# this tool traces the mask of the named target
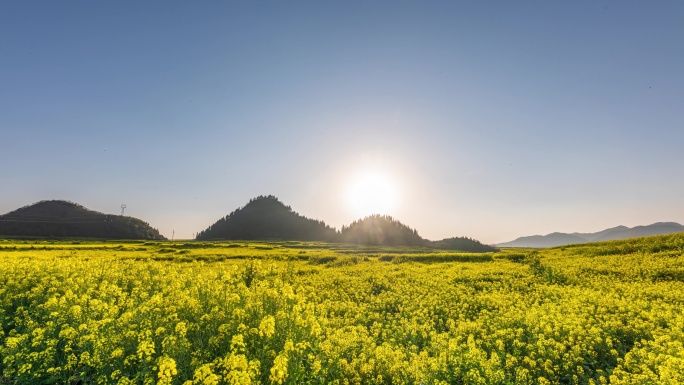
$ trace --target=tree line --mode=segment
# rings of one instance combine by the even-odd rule
[[[196,240],[236,240],[281,239],[348,243],[372,245],[405,246],[422,246],[442,249],[478,252],[496,251],[497,249],[467,237],[457,237],[436,241],[430,241],[422,238],[417,231],[387,215],[371,215],[355,221],[338,231],[319,220],[310,219],[295,212],[272,195],[252,198],[248,204],[232,212],[197,234]]]

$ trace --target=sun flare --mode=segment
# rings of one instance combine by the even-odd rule
[[[398,192],[395,184],[387,175],[377,172],[370,172],[360,176],[351,182],[348,189],[347,198],[348,204],[351,210],[359,217],[364,217],[373,214],[387,214],[396,207]]]

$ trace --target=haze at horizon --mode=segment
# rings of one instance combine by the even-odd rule
[[[618,225],[635,226],[661,221],[684,222],[684,179],[679,177],[684,161],[680,146],[684,137],[684,93],[683,4],[675,1],[652,4],[637,2],[414,3],[390,2],[324,4],[320,3],[152,3],[118,2],[114,4],[25,2],[3,4],[0,14],[0,115],[2,188],[0,214],[45,199],[66,199],[105,213],[119,213],[122,202],[127,204],[126,214],[145,220],[167,237],[188,238],[257,195],[274,195],[301,214],[339,228],[358,218],[344,201],[349,185],[367,170],[378,170],[391,178],[398,192],[395,207],[387,213],[431,239],[468,235],[485,243],[505,242],[519,236],[564,231],[591,232]]]

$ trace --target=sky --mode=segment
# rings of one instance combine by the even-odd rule
[[[592,232],[619,225],[636,226],[662,221],[684,222],[684,1],[298,1],[250,2],[124,1],[21,1],[0,3],[0,214],[43,200],[64,199],[107,214],[121,213],[142,219],[170,238],[189,238],[258,195],[274,195],[302,215],[321,220],[338,229],[360,218],[348,195],[373,174],[391,186],[391,197],[376,192],[371,198],[393,202],[380,208],[429,240],[464,235],[488,244],[508,241],[521,236],[555,232]]]

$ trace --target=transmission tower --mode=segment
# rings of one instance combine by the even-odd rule
[[[124,211],[126,207],[126,204],[122,204],[121,207],[121,216],[125,215],[124,214]]]

